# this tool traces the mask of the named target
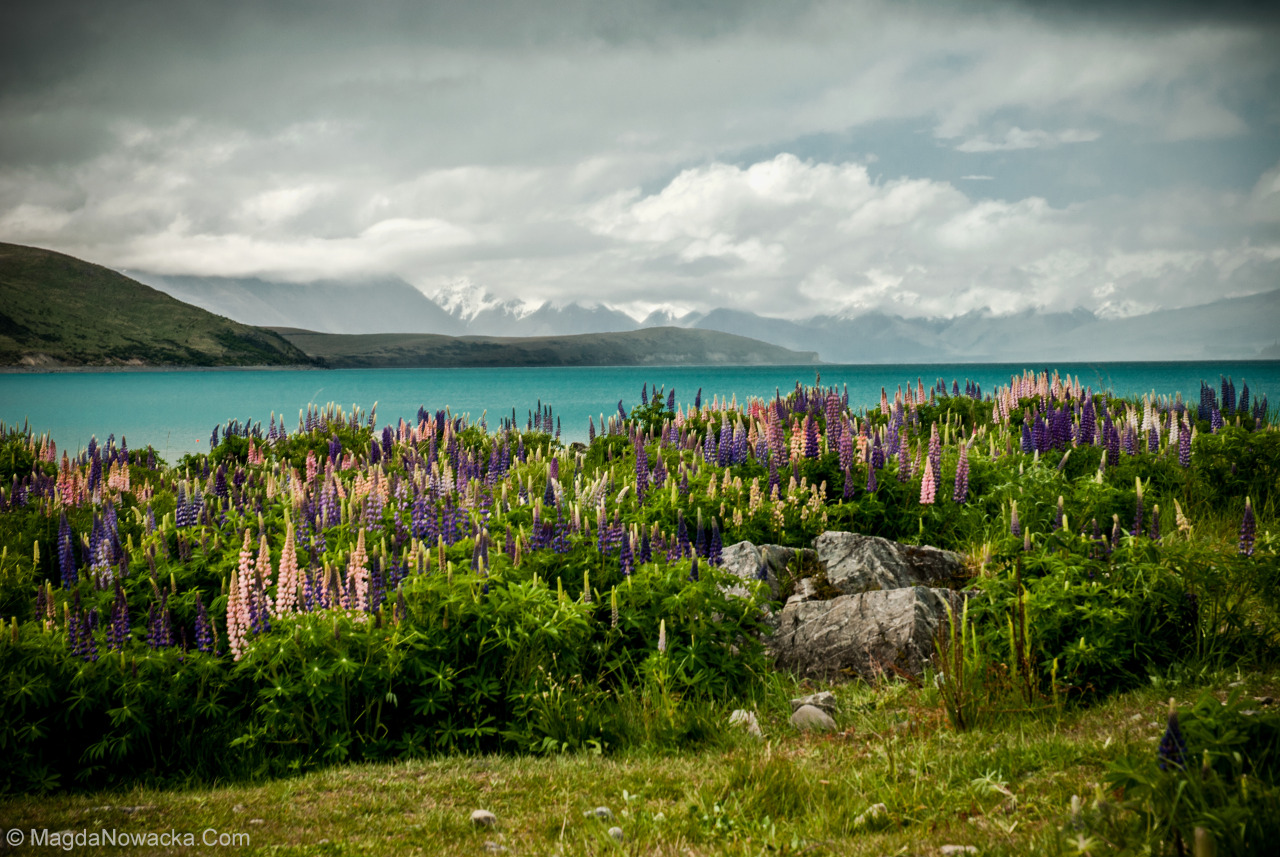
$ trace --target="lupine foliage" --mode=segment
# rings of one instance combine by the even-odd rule
[[[637,406],[592,420],[590,444],[561,444],[559,419],[540,401],[521,426],[514,411],[494,428],[438,409],[379,428],[375,413],[308,408],[296,426],[231,421],[213,430],[209,455],[189,455],[173,468],[113,437],[72,458],[26,428],[5,432],[0,457],[8,485],[0,489],[0,614],[12,617],[0,647],[5,683],[0,730],[0,788],[38,790],[141,778],[207,778],[275,773],[343,760],[405,757],[459,750],[557,751],[579,747],[670,746],[703,734],[708,706],[757,693],[765,675],[760,608],[768,590],[753,582],[750,597],[730,594],[719,566],[723,546],[744,539],[801,547],[827,529],[845,529],[959,550],[970,560],[974,637],[990,652],[1005,651],[1012,614],[1035,633],[1017,644],[1031,691],[1084,702],[1180,658],[1265,653],[1277,634],[1276,514],[1280,437],[1262,400],[1235,396],[1224,413],[1210,387],[1196,410],[1175,399],[1118,400],[1057,376],[1027,374],[986,396],[975,384],[908,385],[870,409],[852,409],[846,392],[819,383],[757,400],[678,403],[674,391],[646,387]],[[1249,552],[1240,545],[1248,496]]]

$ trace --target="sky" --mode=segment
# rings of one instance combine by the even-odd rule
[[[729,307],[789,318],[879,310],[905,316],[1085,309],[1114,318],[1280,288],[1280,15],[1253,4],[1053,2],[606,0],[432,2],[101,0],[11,0],[0,7],[0,241],[42,246],[122,270],[299,281],[399,276],[426,292],[476,288],[502,299],[610,304],[635,315]]]

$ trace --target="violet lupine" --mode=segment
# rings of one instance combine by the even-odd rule
[[[1065,518],[1064,499],[1063,495],[1058,495],[1054,527],[1054,531],[1058,531],[1063,529],[1065,524]]]
[[[810,416],[806,414],[803,425],[803,453],[804,457],[811,459],[817,458],[819,453],[819,446],[818,429],[816,421]]]
[[[1190,466],[1191,460],[1191,437],[1192,433],[1190,427],[1184,427],[1179,434],[1179,463],[1181,467],[1186,468]]]
[[[1251,503],[1251,498],[1247,497],[1240,530],[1238,550],[1241,555],[1253,556],[1256,533],[1256,522]]]
[[[919,501],[921,505],[931,505],[935,502],[937,485],[937,481],[934,473],[932,459],[926,456],[924,467],[924,472],[921,483],[921,488]]]
[[[634,570],[634,560],[629,533],[624,529],[622,533],[621,542],[621,546],[619,560],[621,572],[624,576],[630,576]]]
[[[875,494],[878,488],[878,483],[876,473],[876,469],[873,467],[869,467],[866,489],[869,494]]]
[[[74,560],[73,543],[73,535],[66,515],[63,511],[60,516],[58,540],[58,553],[62,587],[68,590],[72,588],[77,581],[77,574]]]
[[[932,424],[928,450],[928,456],[935,479],[939,479],[942,472],[941,465],[941,442],[936,421]]]
[[[897,479],[900,483],[908,481],[911,475],[911,470],[908,446],[906,440],[906,428],[898,428],[898,456]]]
[[[1160,542],[1161,538],[1160,531],[1160,509],[1159,504],[1154,504],[1150,524],[1148,528],[1148,537],[1154,542]]]
[[[348,579],[353,582],[353,598],[352,609],[362,612],[367,612],[370,606],[369,593],[370,576],[366,546],[365,529],[359,529],[356,545],[349,557],[347,572]]]
[[[1019,536],[1023,533],[1019,518],[1017,508],[1017,501],[1011,501],[1010,532],[1013,536]]]
[[[114,601],[111,610],[111,623],[108,633],[108,649],[115,651],[122,650],[130,637],[129,610],[123,587],[120,581],[116,581]]]
[[[953,498],[954,502],[962,505],[967,502],[969,486],[969,474],[968,443],[963,441],[959,445],[959,450]]]
[[[1169,701],[1169,709],[1166,730],[1157,750],[1157,759],[1159,768],[1163,771],[1185,769],[1187,750],[1186,742],[1180,727],[1174,701],[1171,697]]]
[[[197,592],[197,610],[195,624],[195,633],[198,651],[214,655],[214,634],[212,624],[208,615],[206,607],[198,590]]]

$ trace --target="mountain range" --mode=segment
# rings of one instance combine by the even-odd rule
[[[246,324],[347,334],[412,333],[497,337],[549,337],[672,327],[731,333],[796,351],[816,352],[822,361],[839,363],[1004,362],[1032,359],[1039,361],[1262,359],[1280,358],[1280,289],[1248,296],[1220,298],[1195,307],[1163,310],[1125,318],[1104,318],[1082,308],[1068,312],[1028,311],[1002,316],[983,309],[948,318],[907,318],[874,311],[856,315],[821,315],[795,320],[767,317],[729,307],[680,315],[661,309],[640,320],[606,304],[596,305],[537,303],[497,298],[472,284],[458,284],[427,294],[398,278],[292,284],[250,279],[168,276],[131,272],[133,277],[179,299]]]

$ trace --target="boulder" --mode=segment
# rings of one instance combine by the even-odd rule
[[[810,705],[805,705],[798,708],[789,719],[793,726],[802,731],[836,731],[837,727],[833,718],[827,713],[821,709]]]
[[[826,677],[851,673],[868,679],[893,668],[918,677],[934,651],[933,641],[936,630],[946,621],[948,603],[958,614],[962,596],[950,590],[917,586],[846,595],[827,601],[810,601],[788,604],[781,612],[777,631],[767,644],[777,665],[804,675]]]
[[[963,575],[964,567],[960,557],[955,553],[928,546],[904,545],[878,537],[846,532],[827,531],[819,535],[815,543],[817,559],[825,566],[827,580],[835,588],[850,596],[871,591],[944,584]]]
[[[757,718],[753,712],[741,709],[736,709],[731,714],[728,722],[731,727],[741,728],[754,737],[763,737],[762,731]]]
[[[799,554],[804,567],[816,566],[818,557],[812,549],[800,549],[771,544],[757,545],[745,540],[723,548],[721,565],[727,571],[744,580],[764,580],[769,587],[771,599],[776,600],[780,597],[780,578],[785,577],[787,567]]]

